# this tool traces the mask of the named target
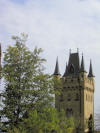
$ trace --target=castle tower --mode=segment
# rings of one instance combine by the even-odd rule
[[[66,67],[64,75],[60,79],[62,83],[61,94],[55,96],[55,107],[59,110],[57,111],[61,111],[61,109],[64,109],[66,113],[66,117],[70,117],[73,116],[75,121],[75,131],[73,132],[77,133],[77,132],[81,133],[79,130],[82,130],[82,133],[86,132],[88,132],[88,122],[91,115],[94,119],[94,89],[95,91],[94,84],[94,78],[92,68],[92,64],[90,61],[90,67],[88,76],[87,77],[87,73],[85,69],[84,58],[82,54],[81,66],[80,63],[79,54],[78,52],[76,53],[70,53],[68,64]],[[55,74],[56,76],[56,73]]]

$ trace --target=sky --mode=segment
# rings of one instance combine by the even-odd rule
[[[99,110],[100,106],[100,90],[99,86],[100,64],[100,0],[0,0],[0,41],[2,45],[2,51],[4,52],[9,45],[13,45],[14,43],[11,38],[12,35],[16,35],[20,36],[20,34],[24,32],[24,33],[28,34],[28,40],[26,45],[31,50],[33,50],[35,46],[40,47],[44,50],[42,56],[47,59],[47,60],[46,64],[45,62],[46,72],[52,74],[54,71],[55,63],[57,55],[59,59],[59,65],[62,76],[65,70],[66,61],[68,61],[69,53],[69,49],[71,49],[71,52],[77,52],[77,48],[79,48],[80,58],[81,59],[82,52],[84,54],[85,64],[85,66],[88,73],[90,59],[92,59],[93,67],[95,78],[95,112]]]

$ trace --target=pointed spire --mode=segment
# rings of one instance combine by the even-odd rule
[[[64,77],[68,75],[68,66],[66,61],[66,67],[65,72],[63,76]]]
[[[80,72],[86,72],[85,69],[84,61],[83,52],[82,54],[81,67]]]
[[[94,77],[93,72],[92,65],[92,61],[90,59],[90,65],[88,77]]]
[[[56,64],[55,68],[54,75],[60,75],[59,67],[58,58],[57,56]]]

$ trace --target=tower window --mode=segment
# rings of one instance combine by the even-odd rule
[[[60,102],[64,101],[63,100],[63,94],[61,94],[60,97]]]
[[[71,109],[66,109],[66,114],[68,118],[72,116],[73,114],[73,110]]]
[[[73,82],[73,79],[71,79],[71,82]]]
[[[70,66],[70,73],[72,73],[73,75],[74,71],[74,67],[72,63]]]
[[[67,100],[70,101],[71,101],[71,95],[69,93],[67,96]]]

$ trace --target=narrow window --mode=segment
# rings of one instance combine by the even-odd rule
[[[63,100],[63,94],[61,94],[60,97],[60,102],[64,101]]]
[[[72,63],[70,66],[70,73],[73,74],[74,72],[74,67]]]
[[[73,110],[71,109],[66,109],[66,114],[68,118],[72,116],[73,114]]]
[[[67,96],[67,100],[70,101],[71,101],[71,95],[69,93]]]

